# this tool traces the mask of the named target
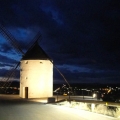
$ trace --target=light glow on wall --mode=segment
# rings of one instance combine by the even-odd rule
[[[21,62],[21,66],[19,67],[23,70],[21,71],[20,72],[20,97],[25,98],[25,94],[23,93],[26,91],[22,90],[26,87],[28,87],[28,98],[36,98],[49,97],[53,96],[53,64],[48,60],[31,60],[25,61],[27,60],[22,60]]]

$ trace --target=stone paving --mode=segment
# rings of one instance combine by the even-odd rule
[[[12,97],[8,95],[9,96],[0,95],[0,120],[102,120],[118,120],[111,117],[102,116],[98,114],[92,113],[85,111],[75,109],[61,106],[53,104],[48,104],[39,102],[35,102],[23,99],[21,99],[17,96],[12,96]]]

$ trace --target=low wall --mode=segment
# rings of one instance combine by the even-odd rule
[[[66,100],[66,101],[58,103],[56,104],[61,105],[74,108],[88,111],[97,113],[105,115],[110,116],[117,118],[120,117],[120,106],[112,106],[107,104],[109,103],[104,104],[96,103],[89,103],[83,102],[69,101]]]

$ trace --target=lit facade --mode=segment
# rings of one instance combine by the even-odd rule
[[[43,53],[41,53],[37,48],[37,51],[38,53],[39,51],[40,55],[35,55],[35,53],[34,53],[36,50],[31,50],[25,55],[21,61],[20,70],[20,97],[25,98],[25,87],[28,87],[28,98],[37,98],[52,97],[53,95],[53,65],[49,59],[48,59],[46,55],[44,57]],[[36,49],[36,47],[34,48]]]

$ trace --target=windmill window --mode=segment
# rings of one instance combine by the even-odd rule
[[[28,64],[28,61],[25,61],[25,64]]]

